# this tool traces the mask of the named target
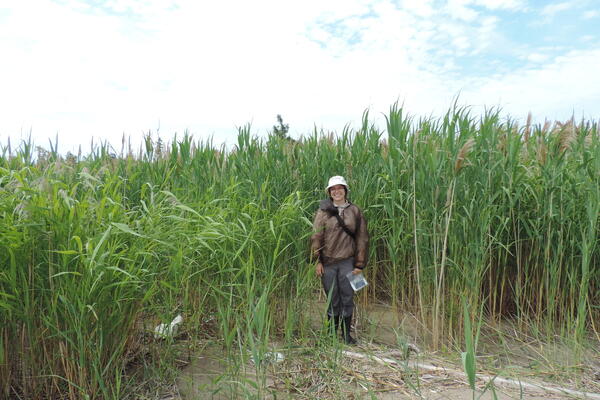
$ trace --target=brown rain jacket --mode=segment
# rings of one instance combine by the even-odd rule
[[[361,269],[365,267],[367,262],[369,237],[367,227],[367,222],[359,208],[355,205],[351,203],[343,212],[343,220],[351,232],[355,232],[355,239],[348,235],[339,224],[337,218],[320,209],[316,213],[313,224],[313,229],[314,233],[311,237],[311,258],[313,262],[320,259],[323,264],[331,264],[354,256],[354,266]],[[356,229],[358,225],[358,233]]]

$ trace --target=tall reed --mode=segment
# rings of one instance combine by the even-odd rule
[[[359,296],[359,302],[385,302],[418,315],[437,348],[462,338],[465,318],[462,298],[471,310],[482,310],[486,320],[514,319],[523,329],[532,328],[551,339],[557,331],[582,343],[600,321],[600,283],[598,235],[600,152],[596,122],[518,126],[513,120],[502,120],[496,110],[474,117],[467,108],[453,107],[441,118],[416,119],[394,104],[386,117],[385,131],[377,130],[365,112],[360,129],[345,128],[338,136],[315,131],[296,141],[273,136],[261,139],[252,135],[250,125],[240,128],[237,145],[232,152],[186,136],[168,143],[147,138],[138,152],[124,143],[119,155],[106,144],[92,145],[88,155],[60,155],[56,143],[36,154],[31,140],[0,151],[0,265],[0,393],[5,397],[123,398],[129,395],[121,377],[152,337],[143,329],[182,313],[189,333],[217,337],[230,355],[246,348],[259,366],[274,335],[290,342],[313,335],[306,321],[306,302],[318,287],[307,252],[312,217],[328,176],[345,174],[351,187],[350,199],[364,209],[371,235],[370,261],[366,274],[371,283]]]

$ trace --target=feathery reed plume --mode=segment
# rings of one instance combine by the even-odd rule
[[[326,136],[326,141],[330,144],[334,144],[335,140],[335,137],[333,132],[331,130]]]
[[[592,144],[593,139],[592,136],[592,132],[591,132],[587,134],[584,139],[584,144],[585,148],[589,148]]]
[[[469,138],[464,144],[460,150],[457,156],[454,169],[455,173],[458,173],[462,168],[462,167],[466,165],[465,160],[468,155],[472,149],[474,145],[475,142],[473,138]]]
[[[540,136],[539,138],[538,136],[537,151],[537,156],[538,162],[542,165],[544,165],[546,161],[547,149],[546,144],[545,146],[544,140],[542,136]]]
[[[557,122],[557,126],[559,127],[559,148],[561,153],[563,153],[570,148],[576,137],[575,132],[574,116],[570,120],[563,124],[564,123]]]
[[[386,160],[389,154],[389,147],[386,139],[384,137],[381,142],[381,153],[383,158]]]
[[[419,129],[414,132],[414,139],[413,139],[415,142],[419,140],[421,135],[423,134],[422,129]]]
[[[498,139],[497,149],[501,152],[506,155],[507,134],[507,132],[506,131],[502,131],[502,132]]]
[[[593,138],[594,135],[598,136],[598,132],[594,125],[587,122],[582,121],[579,126],[578,128],[580,132],[584,132],[583,131],[587,132],[587,133],[584,139],[584,148],[588,148],[592,145],[594,137]]]
[[[541,133],[545,134],[546,133],[548,132],[551,125],[551,122],[549,120],[545,120],[545,122],[542,128]]]
[[[529,139],[530,135],[530,130],[532,118],[532,114],[533,113],[529,112],[527,117],[526,124],[524,131],[524,142],[527,143]]]

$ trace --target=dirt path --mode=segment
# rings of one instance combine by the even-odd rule
[[[402,343],[415,343],[418,332],[415,319],[409,316],[400,317],[387,306],[375,306],[365,310],[358,310],[357,327],[359,346],[321,345],[313,340],[293,348],[284,348],[273,344],[270,355],[261,355],[268,361],[261,363],[258,371],[250,356],[229,363],[221,347],[214,344],[208,344],[193,356],[191,362],[183,371],[177,383],[179,393],[182,399],[242,399],[246,398],[277,399],[472,399],[473,393],[461,368],[453,362],[434,354],[421,353],[417,355],[412,352],[406,360],[406,348]],[[515,376],[499,377],[494,380],[493,388],[488,384],[493,377],[480,372],[476,384],[475,398],[486,399],[566,399],[581,398],[600,399],[600,383],[591,379],[567,386],[560,384],[567,390],[591,392],[587,395],[560,392],[558,382],[546,382],[523,375],[523,385],[519,386]],[[316,301],[309,305],[306,323],[317,332],[322,328],[323,303]],[[275,351],[283,355],[283,360],[275,360]],[[548,386],[549,390],[538,386]]]
[[[446,366],[441,366],[438,360],[431,360],[438,365],[419,363],[422,367],[417,367],[417,363],[393,359],[393,363],[380,360],[390,360],[390,351],[364,352],[353,347],[351,352],[341,352],[335,369],[323,373],[323,360],[300,359],[299,352],[290,352],[283,362],[270,365],[265,369],[263,390],[258,392],[256,384],[260,379],[252,362],[242,366],[235,377],[227,376],[228,366],[218,348],[210,347],[203,350],[183,372],[177,383],[182,399],[236,399],[256,396],[267,399],[399,399],[472,399],[472,392],[462,371]],[[494,385],[494,392],[498,399],[527,399],[531,400],[552,399],[600,398],[600,394],[591,397],[577,396],[532,386],[526,382],[521,388],[498,381]],[[476,398],[494,399],[492,390],[486,387],[490,379],[478,377]],[[422,365],[436,367],[426,369]]]

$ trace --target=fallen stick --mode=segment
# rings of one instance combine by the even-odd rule
[[[592,399],[600,399],[600,393],[595,393],[578,391],[566,388],[550,386],[546,386],[539,383],[525,382],[518,380],[498,376],[482,375],[478,374],[477,377],[484,380],[488,380],[522,388],[537,389],[541,389],[549,392],[572,395]],[[393,359],[368,355],[347,351],[343,351],[342,353],[347,356],[353,358],[371,360],[383,365],[387,365],[391,364],[401,366],[402,364]],[[413,362],[408,365],[421,369],[432,371],[438,371],[461,376],[462,377],[466,377],[466,375],[460,371],[452,370],[428,364],[424,364]]]

